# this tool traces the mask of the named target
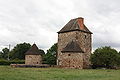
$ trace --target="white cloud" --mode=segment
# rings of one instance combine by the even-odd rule
[[[89,0],[43,0],[0,0],[0,48],[3,48],[4,45],[12,44],[14,47],[17,43],[28,42],[32,44],[35,42],[39,47],[46,50],[47,49],[52,45],[57,42],[57,34],[56,32],[60,30],[70,19],[78,17],[84,17],[86,26],[93,32],[93,47],[94,49],[101,46],[108,45],[109,45],[119,50],[120,48],[120,37],[119,39],[120,31],[119,33],[120,27],[119,28],[120,24],[119,25],[120,19],[120,10],[119,5],[120,1],[118,0],[105,0],[103,1]]]

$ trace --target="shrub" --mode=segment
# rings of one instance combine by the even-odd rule
[[[4,65],[17,64],[24,64],[26,62],[23,60],[13,60],[7,61],[9,60],[0,59],[0,65]]]

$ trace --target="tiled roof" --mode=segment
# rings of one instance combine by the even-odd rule
[[[84,53],[82,49],[80,47],[76,41],[72,41],[68,43],[66,47],[61,51],[63,52],[77,52]]]
[[[88,28],[84,25],[84,19],[80,17],[79,18],[73,19],[68,22],[58,33],[61,33],[73,31],[81,31],[86,32],[92,34],[92,32],[90,32]],[[83,22],[82,23],[82,21],[83,21]]]
[[[40,55],[41,54],[37,46],[35,45],[37,44],[33,44],[31,48],[24,54],[27,55]]]

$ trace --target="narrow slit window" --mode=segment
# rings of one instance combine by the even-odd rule
[[[86,34],[85,36],[85,40],[87,38]]]

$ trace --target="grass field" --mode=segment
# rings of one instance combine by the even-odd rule
[[[68,69],[52,68],[12,68],[9,66],[0,66],[0,80],[120,80],[120,70],[99,70],[101,69],[95,70],[91,69],[87,70],[86,69],[82,70],[76,69]]]

